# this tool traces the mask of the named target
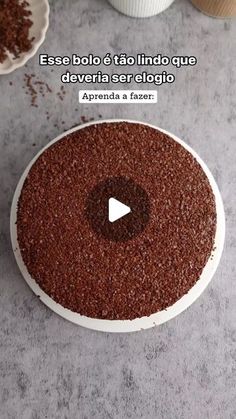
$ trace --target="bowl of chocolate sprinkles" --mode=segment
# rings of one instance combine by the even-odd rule
[[[186,309],[200,296],[211,280],[219,263],[223,247],[225,231],[225,221],[223,204],[218,188],[210,171],[194,150],[174,135],[153,125],[134,121],[109,120],[89,123],[73,128],[52,141],[35,156],[21,177],[14,195],[11,212],[11,239],[16,261],[26,281],[41,301],[61,316],[79,325],[96,330],[111,332],[128,332],[142,330],[166,322]],[[108,220],[108,200],[112,197],[131,207],[131,212],[113,223]]]
[[[49,5],[48,0],[0,0],[0,74],[7,74],[24,65],[30,58],[34,56],[40,46],[43,42],[45,38],[49,23]]]

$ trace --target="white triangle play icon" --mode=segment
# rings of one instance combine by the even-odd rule
[[[119,219],[131,212],[131,208],[127,206],[121,202],[114,198],[110,198],[109,201],[109,220],[110,222],[114,222]]]

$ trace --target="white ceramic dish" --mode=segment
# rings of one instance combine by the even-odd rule
[[[124,14],[132,17],[143,18],[150,17],[158,14],[162,12],[166,9],[172,4],[174,0],[108,0],[113,7],[119,11]]]
[[[31,19],[33,23],[32,27],[30,28],[30,32],[29,36],[30,38],[34,37],[35,38],[33,42],[31,50],[25,53],[22,53],[16,60],[12,54],[8,53],[8,56],[4,62],[0,64],[0,74],[6,74],[10,73],[26,64],[27,61],[34,56],[41,45],[45,39],[46,34],[49,24],[49,5],[48,0],[28,0],[29,5],[29,9],[32,13]]]
[[[215,249],[208,261],[199,279],[189,292],[173,305],[165,310],[159,312],[147,317],[138,318],[133,320],[104,320],[89,318],[64,308],[53,300],[43,291],[29,274],[25,265],[22,259],[17,239],[17,230],[16,226],[17,214],[17,205],[24,182],[32,166],[43,151],[64,137],[65,135],[88,126],[105,122],[124,122],[124,120],[115,120],[115,119],[89,123],[76,127],[61,135],[52,141],[37,154],[32,160],[24,172],[17,186],[12,203],[10,224],[12,245],[16,260],[20,270],[27,283],[36,295],[39,296],[40,300],[56,313],[68,320],[79,325],[92,329],[105,332],[128,332],[137,331],[159,325],[171,319],[179,314],[189,307],[201,294],[210,282],[218,266],[223,249],[225,233],[225,221],[224,210],[221,196],[214,178],[205,164],[196,153],[196,152],[181,140],[172,134],[158,127],[140,122],[127,120],[126,122],[132,122],[144,124],[167,134],[184,147],[194,156],[201,166],[208,178],[215,196],[217,216],[217,223],[215,239]]]

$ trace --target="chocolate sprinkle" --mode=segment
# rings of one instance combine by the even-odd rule
[[[11,0],[0,0],[0,63],[4,62],[7,57],[7,52],[11,53],[17,59],[21,53],[28,52],[32,47],[32,43],[34,39],[29,37],[29,31],[33,23],[30,18],[32,13],[29,9],[29,4],[27,1]]]
[[[24,262],[29,272],[43,290],[62,306],[89,317],[108,319],[132,319],[153,314],[170,306],[188,292],[198,280],[213,250],[216,227],[216,209],[214,196],[207,177],[194,157],[181,145],[165,134],[145,125],[123,122],[125,123],[103,123],[88,127],[66,136],[43,152],[32,167],[25,181],[18,204],[17,221],[18,242]],[[91,222],[86,211],[86,203],[90,193],[98,185],[110,178],[121,176],[137,184],[147,195],[150,206],[148,222],[140,233],[129,240],[117,242],[98,235],[91,226]]]

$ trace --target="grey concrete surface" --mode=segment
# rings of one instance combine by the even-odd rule
[[[60,88],[59,76],[63,69],[39,68],[37,55],[23,68],[7,76],[0,77],[0,138],[1,146],[0,169],[1,240],[0,307],[0,419],[127,419],[236,419],[236,289],[235,266],[236,242],[236,91],[236,21],[216,20],[199,13],[187,0],[178,0],[164,13],[151,19],[137,20],[120,15],[104,0],[54,0],[51,4],[50,26],[46,40],[40,51],[56,55],[76,52],[82,54],[92,52],[98,54],[125,52],[134,54],[138,52],[197,55],[198,67],[178,70],[175,85],[158,87],[159,103],[154,105],[77,105],[78,85],[67,87],[63,103],[54,92],[38,100],[38,108],[30,108],[30,100],[23,88],[24,73],[34,73],[42,80],[48,82],[55,92]],[[98,118],[100,113],[103,118],[126,117],[151,122],[169,130],[181,137],[197,151],[211,169],[219,185],[224,200],[227,223],[227,233],[224,253],[219,267],[209,287],[194,305],[174,320],[157,328],[132,334],[103,334],[77,327],[60,318],[40,303],[21,277],[12,253],[9,235],[9,212],[14,189],[24,168],[38,150],[63,130],[79,122],[81,116]]]

